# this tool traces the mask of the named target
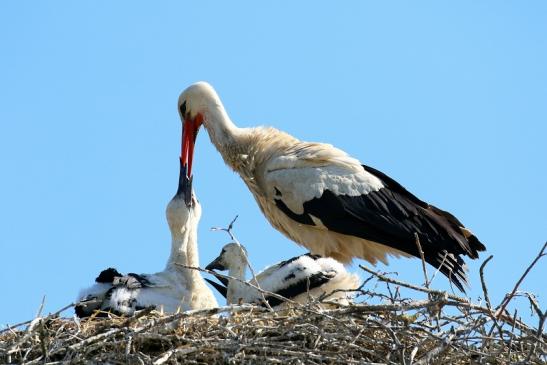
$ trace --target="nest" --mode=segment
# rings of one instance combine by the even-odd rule
[[[422,254],[422,264],[425,286],[412,285],[360,265],[361,269],[370,275],[358,289],[351,291],[356,304],[342,305],[329,299],[330,295],[312,298],[305,306],[253,287],[265,294],[286,300],[287,309],[274,312],[265,300],[263,305],[235,305],[211,309],[198,310],[166,315],[149,307],[128,318],[106,313],[106,318],[91,317],[83,320],[59,317],[74,303],[48,316],[40,316],[41,308],[35,319],[0,330],[0,363],[33,364],[92,363],[127,364],[238,364],[242,363],[295,364],[477,364],[545,364],[547,360],[547,337],[543,332],[547,311],[543,312],[534,295],[518,291],[518,287],[536,263],[546,254],[547,242],[501,303],[495,307],[491,304],[483,272],[492,255],[484,261],[479,270],[485,303],[474,303],[465,298],[429,288],[430,280]],[[516,313],[508,313],[507,306],[517,296],[527,298],[533,313],[538,319],[537,328],[524,323]],[[231,236],[232,221],[227,231]],[[421,246],[417,238],[416,242],[420,253]],[[192,268],[200,271],[211,272],[198,268]]]
[[[370,276],[354,294],[358,303],[326,310],[325,302],[329,307],[337,306],[325,296],[311,301],[307,305],[292,304],[289,309],[275,312],[265,307],[250,305],[238,305],[166,315],[151,309],[144,310],[129,318],[121,317],[79,319],[59,317],[72,304],[55,313],[4,329],[0,333],[0,363],[35,364],[82,363],[139,364],[230,364],[234,363],[309,364],[426,364],[439,363],[462,364],[505,364],[509,363],[544,364],[547,359],[546,347],[547,339],[542,330],[546,315],[540,311],[538,303],[532,296],[528,297],[539,320],[538,327],[531,327],[505,309],[509,300],[516,294],[516,289],[495,309],[488,302],[483,306],[447,293],[405,283],[384,274],[362,267]],[[425,297],[419,301],[409,297]]]

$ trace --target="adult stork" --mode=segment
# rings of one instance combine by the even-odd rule
[[[199,263],[197,240],[197,228],[201,215],[201,207],[192,189],[192,175],[187,173],[188,166],[181,159],[178,189],[176,194],[167,205],[166,214],[168,223],[171,233],[171,251],[164,270],[153,274],[138,274],[132,273],[125,275],[120,274],[115,268],[109,268],[102,271],[91,287],[82,290],[78,296],[78,303],[75,307],[76,314],[80,317],[86,317],[91,315],[98,309],[101,313],[112,312],[121,315],[131,315],[137,310],[153,306],[166,312],[171,312],[218,307],[216,299],[198,271],[186,268],[181,265],[198,267]]]
[[[247,251],[243,245],[233,242],[223,247],[219,256],[206,266],[207,270],[228,270],[231,279],[222,280],[226,287],[207,279],[226,299],[228,304],[249,303],[264,304],[263,300],[267,301],[270,306],[282,309],[285,303],[280,299],[265,293],[264,298],[255,286],[265,291],[276,294],[299,303],[305,303],[312,299],[326,295],[327,300],[347,305],[352,296],[349,291],[359,288],[360,282],[359,277],[346,271],[342,264],[331,258],[324,258],[317,255],[307,254],[297,256],[270,266],[258,273],[255,278],[245,283],[246,270],[249,265]]]
[[[443,273],[461,290],[467,282],[465,265],[462,256],[478,259],[478,252],[485,250],[485,246],[453,215],[419,199],[390,177],[376,169],[362,164],[356,159],[329,144],[301,141],[286,133],[270,127],[238,128],[230,119],[214,89],[206,82],[197,82],[182,92],[178,101],[178,108],[183,125],[183,159],[188,162],[188,173],[191,173],[195,141],[199,128],[203,125],[227,165],[239,174],[252,193],[261,210],[272,225],[290,239],[309,249],[312,253],[332,257],[346,264],[356,257],[365,259],[374,264],[379,260],[385,263],[388,256],[420,256],[415,237],[419,237],[425,260]]]

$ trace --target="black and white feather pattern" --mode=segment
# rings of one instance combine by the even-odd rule
[[[344,234],[358,237],[385,245],[419,258],[419,254],[415,239],[415,233],[419,237],[426,261],[441,271],[461,290],[466,282],[466,266],[461,255],[466,255],[472,258],[478,258],[478,251],[482,251],[486,248],[478,239],[463,228],[463,224],[451,214],[421,200],[409,192],[397,182],[381,172],[371,167],[363,165],[364,171],[376,177],[383,183],[381,188],[358,195],[335,194],[328,187],[324,189],[321,196],[302,203],[303,212],[298,214],[289,209],[281,197],[275,200],[276,206],[290,218],[302,224],[314,226],[318,220],[329,230]]]
[[[184,107],[181,117],[193,137],[202,124],[206,129],[212,142],[219,151],[227,165],[237,172],[252,193],[262,212],[273,227],[295,242],[305,247],[312,253],[335,258],[345,264],[357,257],[373,263],[380,261],[387,263],[388,256],[419,256],[414,236],[418,233],[427,262],[440,269],[462,291],[466,281],[464,257],[477,258],[478,252],[485,249],[483,244],[451,214],[426,203],[410,193],[398,183],[380,171],[364,165],[343,151],[329,144],[302,141],[282,131],[269,127],[239,128],[230,119],[213,87],[205,82],[198,82],[185,89],[179,97],[179,107]],[[187,147],[193,155],[193,145],[189,143]]]
[[[143,309],[147,307],[139,302],[140,289],[152,286],[146,276],[133,273],[123,275],[113,268],[109,268],[102,271],[96,279],[94,285],[88,288],[82,290],[78,296],[79,301],[75,308],[75,312],[78,317],[87,317],[91,315],[96,311],[99,311],[98,316],[104,316],[108,312],[120,315],[131,315],[137,310]]]
[[[337,289],[346,290],[356,289],[359,285],[359,279],[357,275],[348,273],[342,264],[331,258],[325,258],[308,253],[271,265],[256,275],[256,281],[252,280],[248,282],[266,291],[299,302],[305,302],[311,297],[317,297]],[[223,285],[208,280],[227,300],[228,304],[233,304],[241,302],[264,305],[261,293],[252,287],[233,279],[227,281],[222,278]],[[210,269],[228,270],[232,273],[235,262],[231,262],[224,248],[221,256],[206,267]],[[265,294],[265,299],[271,307],[275,307],[284,303],[281,299]],[[331,298],[345,302],[350,297],[344,293],[338,293]],[[235,242],[224,247],[237,247]],[[244,281],[244,276],[237,278]]]

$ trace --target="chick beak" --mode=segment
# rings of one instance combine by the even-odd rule
[[[180,167],[178,187],[177,191],[176,196],[183,198],[187,207],[191,207],[193,205],[192,200],[192,182],[193,178],[192,176],[188,177],[187,169],[187,165],[183,163],[182,157],[180,159]]]
[[[206,266],[207,271],[208,270],[218,270],[222,271],[226,270],[225,266],[222,263],[222,256],[219,256]]]

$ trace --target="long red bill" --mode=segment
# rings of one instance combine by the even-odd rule
[[[181,156],[181,161],[183,165],[187,166],[187,177],[191,177],[192,175],[193,156],[194,152],[195,142],[199,128],[203,121],[202,115],[198,113],[195,118],[191,119],[192,118],[185,119],[183,127],[182,137]]]
[[[187,177],[191,176],[191,168],[189,165],[190,143],[193,133],[193,129],[192,124],[190,120],[185,120],[182,131],[181,152],[181,159],[182,165],[187,167]]]

